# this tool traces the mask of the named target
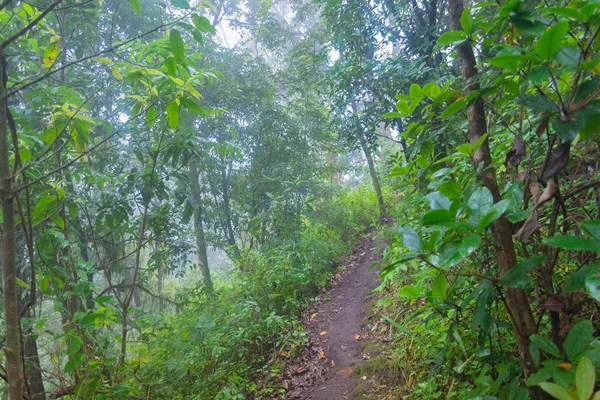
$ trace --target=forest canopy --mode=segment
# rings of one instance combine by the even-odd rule
[[[284,378],[288,361],[310,344],[301,315],[334,277],[341,257],[350,253],[364,235],[378,233],[385,243],[372,312],[380,321],[370,329],[388,338],[377,345],[382,355],[368,365],[381,389],[373,398],[436,399],[597,399],[600,362],[600,172],[600,1],[326,0],[127,0],[0,0],[0,167],[2,306],[0,397],[11,399],[207,399],[286,398],[291,389]]]

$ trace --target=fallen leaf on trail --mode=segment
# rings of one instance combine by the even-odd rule
[[[283,350],[280,350],[279,354],[285,357],[289,357],[290,355],[288,351],[281,349]]]
[[[346,350],[347,348],[347,346],[346,345],[342,345],[340,346],[342,350]]]
[[[360,334],[354,334],[354,339],[356,340],[360,340]]]
[[[365,376],[364,374],[362,377],[362,380],[366,380],[367,378],[366,374]]]
[[[335,363],[333,359],[332,359],[330,363],[331,363],[331,366],[335,366]]]
[[[320,332],[320,335],[323,336],[327,334],[327,331],[324,331]]]
[[[370,353],[365,353],[367,354],[363,354],[363,359],[368,360],[370,359]]]
[[[296,370],[297,375],[298,374],[300,374],[304,372],[305,370],[306,372],[306,367],[302,366],[300,367]]]
[[[343,375],[351,375],[352,371],[352,366],[341,369],[338,373],[338,374]]]
[[[318,358],[323,359],[325,358],[325,355],[323,351],[320,351],[318,354]]]
[[[312,319],[314,319],[318,314],[319,313],[314,313],[309,317]]]

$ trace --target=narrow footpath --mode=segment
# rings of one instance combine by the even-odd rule
[[[307,309],[304,319],[304,325],[309,334],[309,344],[287,367],[287,385],[290,390],[284,399],[292,400],[330,400],[357,399],[366,389],[367,383],[360,376],[356,376],[355,368],[363,364],[369,356],[363,351],[365,343],[369,340],[369,321],[368,308],[371,292],[379,283],[379,264],[368,270],[373,263],[379,262],[384,245],[368,236],[359,244],[354,253],[343,261],[343,266],[333,279],[327,291],[319,296],[320,300]]]

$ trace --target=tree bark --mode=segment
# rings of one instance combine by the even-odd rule
[[[366,139],[363,134],[359,134],[359,141],[364,154],[367,160],[368,165],[370,174],[376,194],[380,213],[380,219],[383,220],[386,215],[386,209],[379,180],[374,163],[371,152]]]
[[[505,288],[507,310],[510,314],[516,337],[521,361],[526,379],[536,370],[529,349],[529,336],[537,332],[537,328],[526,293],[520,289]],[[492,229],[499,271],[501,275],[505,274],[516,264],[517,259],[509,223],[505,217],[499,217],[492,226]],[[492,161],[489,146],[489,142],[486,138],[483,143],[475,153],[473,157],[475,168],[479,169],[480,163],[484,164],[481,174],[481,178],[485,187],[492,193],[495,203],[501,199],[495,170],[492,166]],[[457,48],[458,58],[460,62],[464,88],[464,95],[468,96],[471,91],[478,90],[476,63],[471,43],[466,41]],[[486,122],[485,111],[482,100],[479,99],[467,109],[470,142],[474,145],[486,134]],[[450,0],[449,5],[452,24],[454,30],[462,30],[460,19],[463,11],[463,0]]]
[[[201,191],[199,183],[199,171],[193,159],[190,163],[190,174],[193,214],[196,247],[198,259],[204,283],[209,293],[213,293],[213,285],[208,262],[207,249],[204,229],[203,224],[203,211],[201,201]]]
[[[7,381],[10,400],[23,400],[23,393],[24,371],[21,357],[22,353],[20,338],[20,323],[16,283],[16,263],[15,256],[16,246],[14,204],[14,194],[9,155],[8,126],[8,107],[6,95],[6,61],[2,49],[0,49],[0,195],[3,215],[2,230],[2,266],[4,309],[5,340],[4,349],[6,360]]]

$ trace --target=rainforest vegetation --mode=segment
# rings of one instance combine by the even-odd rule
[[[372,311],[381,322],[372,328],[386,337],[369,367],[386,390],[385,399],[522,399],[599,400],[600,354],[600,0],[0,0],[0,166],[2,306],[0,370],[0,397],[8,399],[284,399],[288,388],[279,381],[289,359],[309,341],[300,315],[331,280],[343,255],[350,253],[364,234],[381,234],[385,242]]]

